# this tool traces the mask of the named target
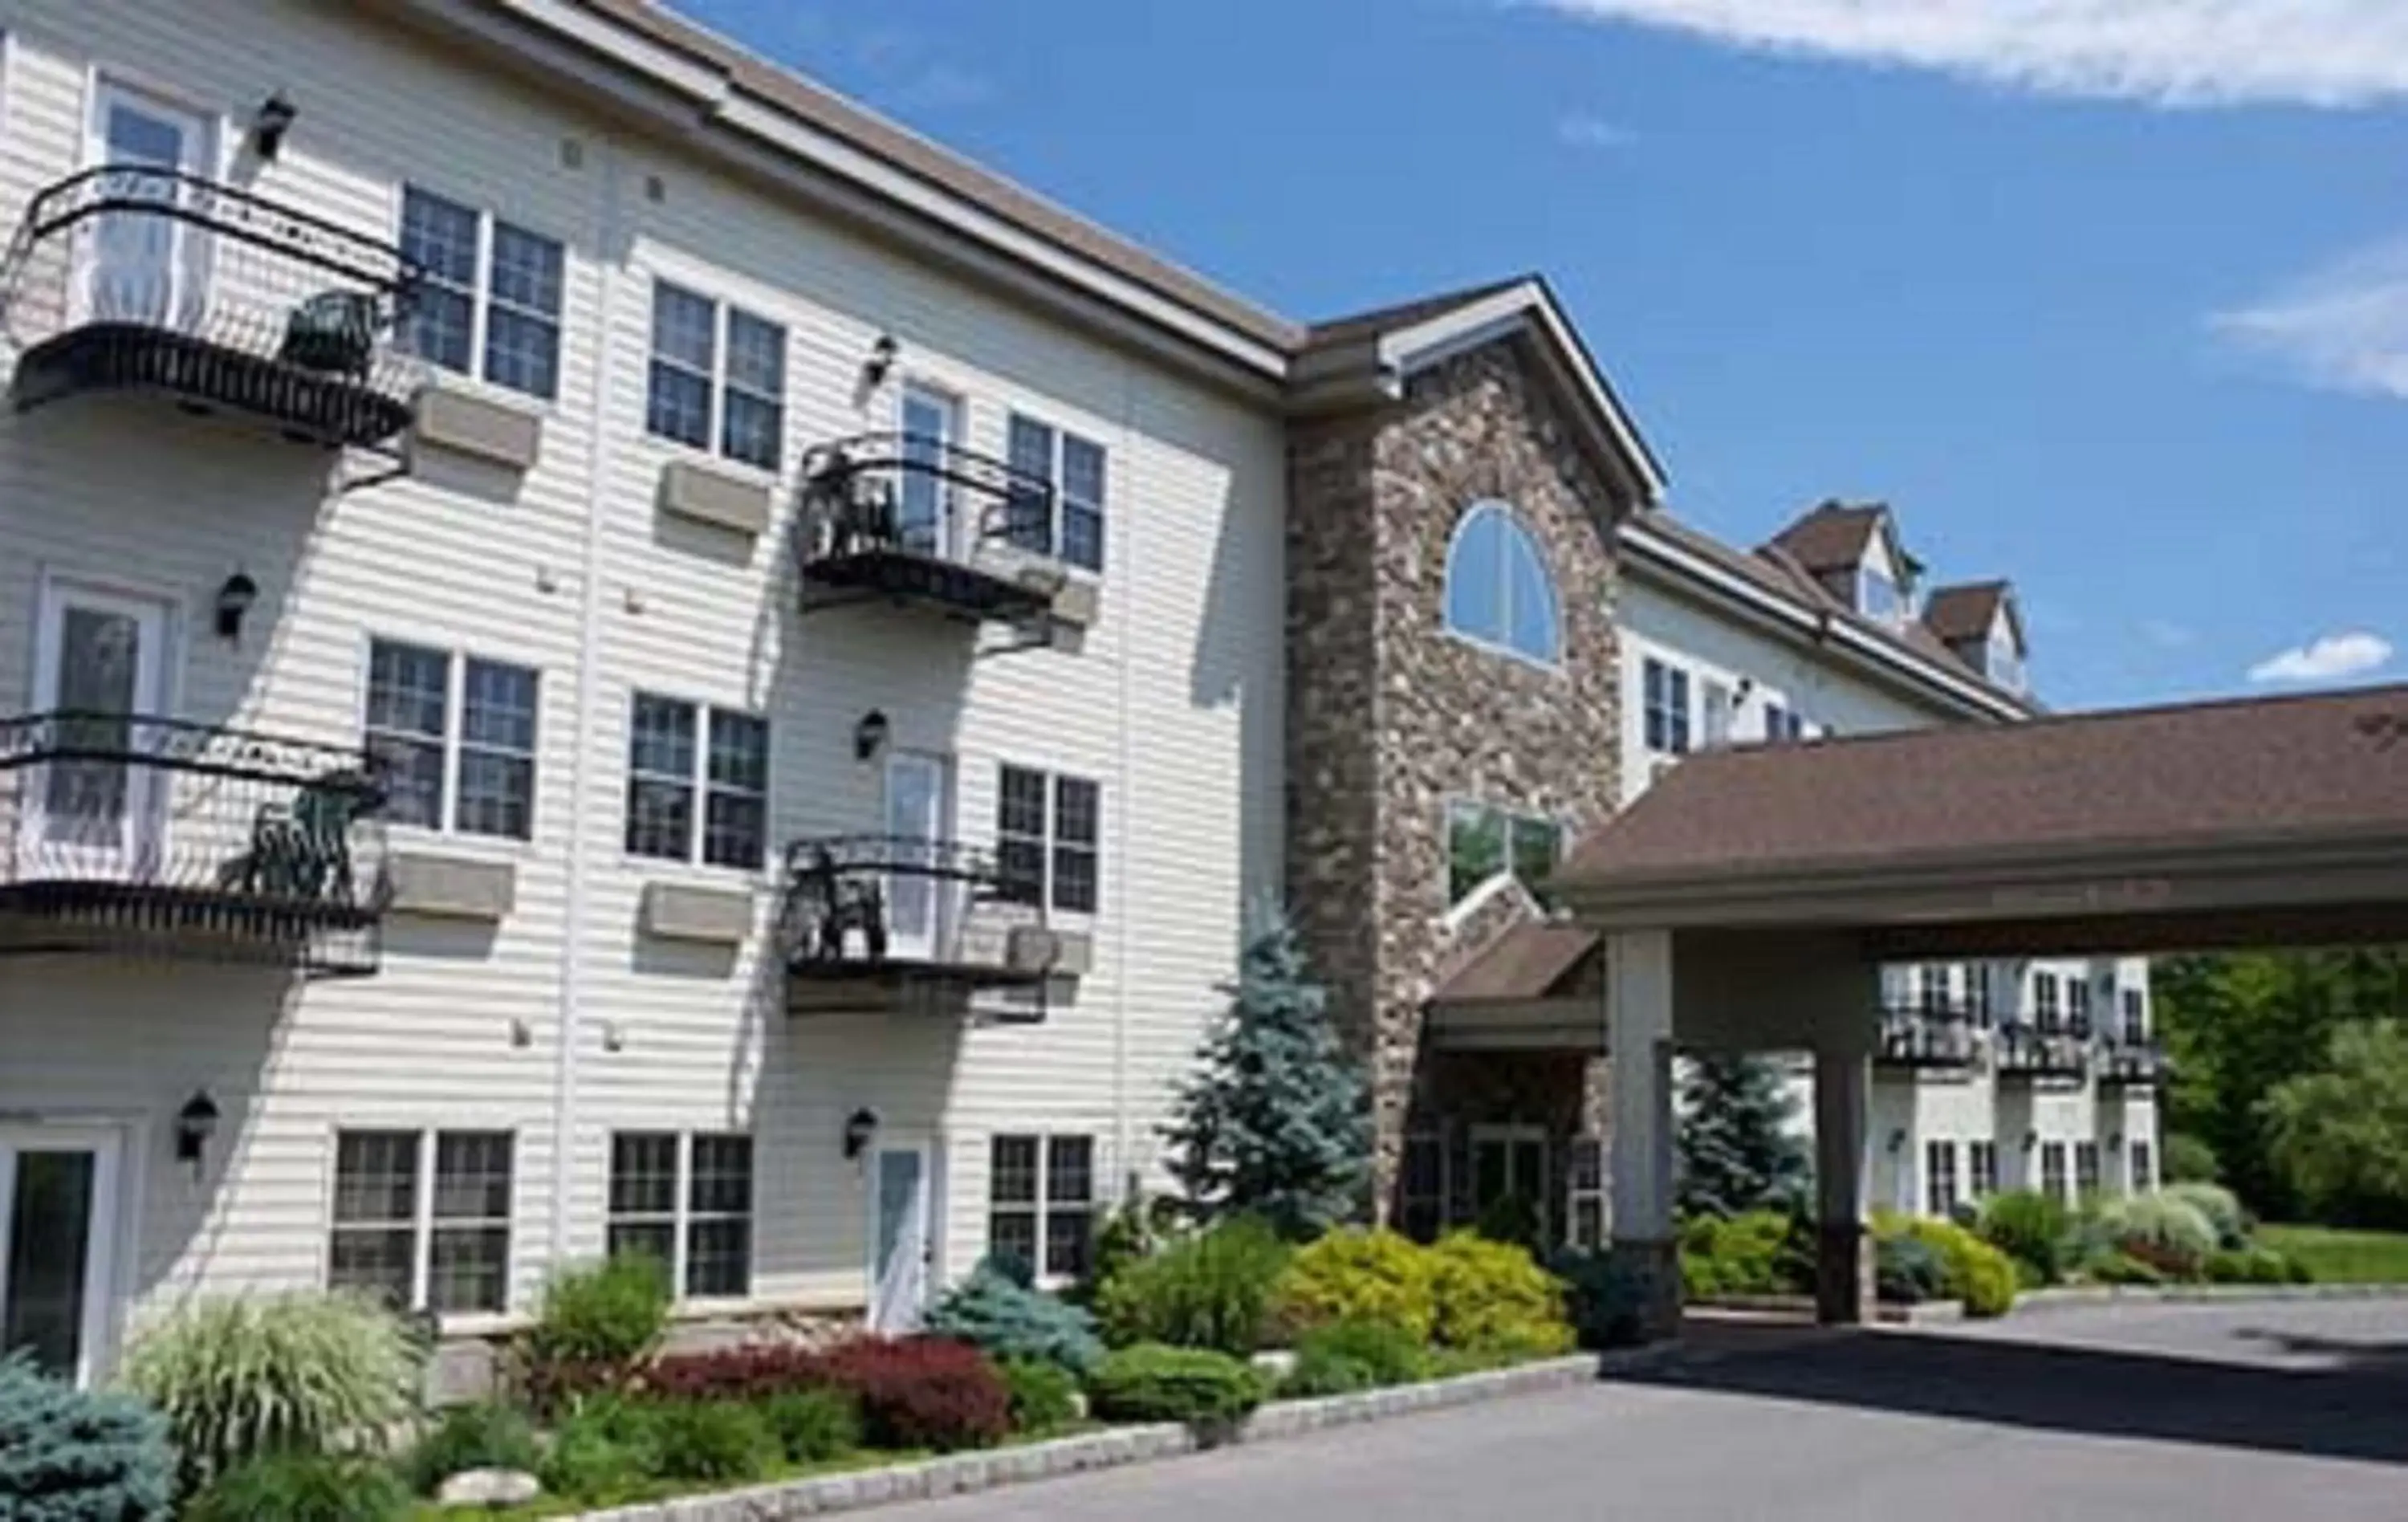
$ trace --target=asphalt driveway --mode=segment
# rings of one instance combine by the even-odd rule
[[[1772,1347],[1599,1385],[881,1513],[894,1522],[1233,1518],[1247,1522],[1408,1522],[1452,1517],[1738,1519],[1943,1518],[1945,1522],[2027,1522],[2033,1517],[2252,1522],[2408,1518],[2408,1300],[2048,1310],[1963,1331],[1872,1332]]]

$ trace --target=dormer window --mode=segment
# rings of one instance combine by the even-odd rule
[[[1904,622],[1910,610],[1900,587],[1885,567],[1868,562],[1858,567],[1856,605],[1858,611],[1869,617],[1886,624],[1896,625]]]
[[[1986,643],[1985,674],[1994,683],[2012,692],[2020,693],[2026,690],[2027,677],[2023,657],[2012,631],[2001,619]]]

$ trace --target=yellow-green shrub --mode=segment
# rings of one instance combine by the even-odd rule
[[[1434,1281],[1438,1264],[1430,1251],[1392,1230],[1348,1228],[1334,1230],[1294,1253],[1275,1294],[1274,1314],[1284,1328],[1297,1333],[1339,1323],[1373,1323],[1397,1328],[1420,1343],[1429,1340],[1437,1314]]]
[[[1573,1346],[1574,1334],[1565,1316],[1564,1284],[1542,1269],[1525,1247],[1489,1241],[1466,1230],[1448,1234],[1427,1252],[1434,1265],[1434,1339],[1444,1347],[1521,1356],[1542,1356],[1567,1352]]]
[[[1969,1317],[2000,1316],[2012,1309],[2018,1284],[2014,1259],[1967,1228],[1944,1220],[1905,1217],[1890,1213],[1876,1211],[1872,1224],[1876,1239],[1902,1236],[1924,1242],[1939,1254],[1946,1267],[1945,1294],[1961,1301]]]

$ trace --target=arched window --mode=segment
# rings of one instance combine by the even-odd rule
[[[1457,526],[1448,557],[1444,602],[1444,621],[1451,631],[1537,662],[1554,665],[1560,656],[1560,626],[1556,596],[1541,545],[1506,505],[1484,501],[1470,508]]]

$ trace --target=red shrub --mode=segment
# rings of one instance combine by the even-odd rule
[[[662,1357],[644,1371],[641,1383],[646,1395],[673,1400],[755,1400],[810,1386],[832,1383],[812,1354],[799,1347],[775,1345],[730,1348]]]
[[[981,1351],[963,1343],[931,1337],[898,1341],[863,1339],[807,1359],[818,1375],[808,1383],[824,1383],[853,1393],[858,1400],[872,1445],[890,1448],[931,1448],[942,1451],[992,1444],[1010,1434],[1010,1390],[1000,1371]]]

